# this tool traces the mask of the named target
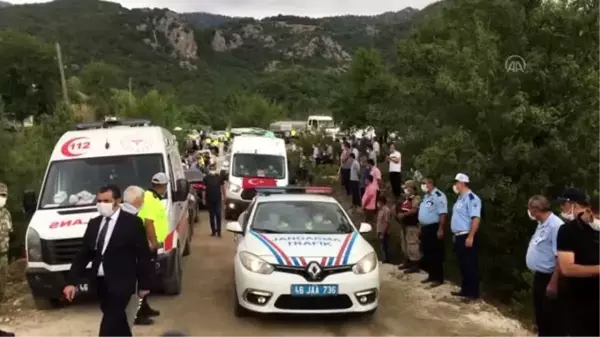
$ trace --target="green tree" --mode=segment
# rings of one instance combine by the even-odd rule
[[[262,127],[267,128],[272,121],[284,118],[285,113],[283,108],[275,104],[268,101],[263,97],[257,94],[245,93],[241,92],[230,96],[226,102],[230,112],[229,120],[232,126],[237,127]]]
[[[54,51],[52,46],[37,38],[22,33],[6,30],[0,30],[0,75],[0,99],[4,102],[5,112],[9,117],[22,121],[30,115],[36,116],[53,113],[57,100],[59,74],[57,65],[54,58]]]
[[[344,81],[332,105],[335,120],[346,127],[363,127],[367,125],[373,126],[380,130],[386,129],[397,108],[395,96],[397,92],[397,82],[388,69],[377,50],[360,48],[356,53],[349,70],[343,75]]]

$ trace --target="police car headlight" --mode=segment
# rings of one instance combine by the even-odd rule
[[[38,232],[34,229],[30,227],[27,232],[26,243],[27,247],[27,251],[28,261],[33,262],[38,262],[42,261],[41,244],[41,240]]]
[[[274,270],[272,265],[267,262],[259,257],[253,254],[248,252],[243,251],[239,253],[240,260],[243,266],[248,270],[252,272],[263,274],[271,274]]]
[[[362,258],[354,265],[352,269],[355,274],[366,274],[372,272],[375,268],[377,266],[378,260],[376,255],[375,252],[371,252]]]
[[[236,193],[240,191],[241,190],[241,186],[234,184],[230,184],[229,186],[229,190],[234,193]]]

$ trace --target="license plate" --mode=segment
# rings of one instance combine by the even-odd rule
[[[293,284],[291,288],[290,292],[292,296],[329,296],[338,294],[338,285],[324,285],[302,284]]]

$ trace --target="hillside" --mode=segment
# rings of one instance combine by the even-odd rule
[[[153,88],[171,88],[187,102],[195,103],[207,95],[221,94],[235,87],[253,87],[263,74],[286,69],[294,69],[291,74],[296,74],[299,68],[311,68],[335,73],[347,68],[357,47],[374,47],[380,49],[385,58],[392,59],[396,52],[396,40],[406,35],[419,11],[411,8],[374,16],[350,16],[311,18],[281,15],[260,20],[249,18],[237,18],[207,13],[188,13],[180,14],[164,9],[127,9],[116,3],[94,0],[57,0],[47,3],[9,6],[0,9],[0,28],[9,29],[32,34],[49,43],[60,42],[68,76],[76,75],[87,63],[99,61],[118,66],[126,76],[133,78],[135,88],[142,90]]]
[[[0,8],[9,7],[7,6],[12,6],[12,4],[7,2],[0,1]]]

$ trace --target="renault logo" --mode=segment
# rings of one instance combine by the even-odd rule
[[[319,275],[321,274],[322,270],[318,263],[314,262],[310,262],[312,263],[309,263],[307,268],[307,272],[312,279],[318,279]]]

